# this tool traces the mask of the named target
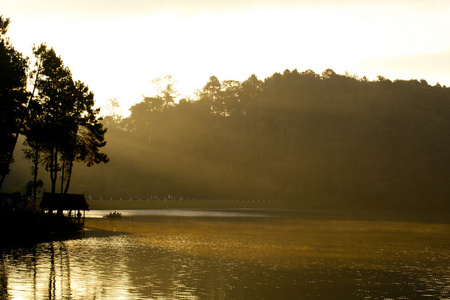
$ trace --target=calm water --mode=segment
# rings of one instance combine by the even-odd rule
[[[274,211],[254,211],[250,210],[230,211],[157,210],[136,212],[124,211],[125,218],[115,220],[99,218],[110,211],[92,211],[86,224],[88,229],[79,235],[66,240],[41,243],[32,247],[0,250],[0,299],[450,299],[450,225],[438,222],[418,222],[409,217],[397,222],[394,218],[364,217],[306,212],[291,214]]]

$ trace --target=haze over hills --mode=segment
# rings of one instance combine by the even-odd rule
[[[143,197],[171,195],[187,198],[278,199],[284,199],[293,207],[299,208],[433,210],[449,209],[450,151],[450,89],[439,85],[431,86],[425,80],[392,81],[380,76],[374,81],[349,75],[340,75],[329,69],[319,75],[309,70],[302,72],[295,70],[276,73],[262,81],[253,76],[244,81],[221,81],[212,75],[196,100],[181,100],[177,105],[171,101],[173,91],[166,89],[159,97],[147,97],[131,108],[131,115],[126,118],[107,116],[103,122],[108,129],[106,136],[107,144],[104,150],[110,158],[110,162],[88,168],[81,165],[74,167],[71,192],[83,192],[95,198]],[[5,188],[12,190],[22,189],[30,176],[19,149],[16,149],[16,162],[12,167],[12,173],[5,182]],[[41,169],[40,177],[45,180],[48,175]]]

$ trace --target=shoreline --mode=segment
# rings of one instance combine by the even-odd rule
[[[186,214],[177,214],[167,213],[167,211],[189,211],[216,212],[218,211],[244,213],[242,216],[235,216],[236,219],[241,218],[265,217],[274,218],[309,220],[354,220],[369,221],[392,222],[434,223],[450,224],[450,216],[447,212],[427,211],[423,212],[417,211],[391,211],[369,210],[332,210],[310,209],[276,208],[266,207],[210,207],[178,206],[130,208],[117,208],[115,205],[114,208],[108,207],[91,209],[91,211],[96,211],[97,216],[92,218],[87,214],[86,219],[102,219],[106,221],[137,220],[148,218],[215,218],[227,218],[227,216],[208,215],[203,213],[198,215]],[[99,218],[98,215],[105,215],[112,211],[116,211],[120,213],[124,213],[124,217],[118,218]],[[142,213],[144,210],[154,211],[150,214]],[[246,213],[254,214],[254,216],[245,216]]]
[[[90,210],[130,210],[153,209],[183,209],[187,208],[192,209],[231,209],[254,208],[290,209],[289,208],[286,202],[278,201],[268,201],[262,200],[258,201],[248,200],[184,200],[177,200],[88,200],[87,202]]]
[[[46,214],[39,212],[25,210],[22,211],[0,214],[0,228],[2,228],[0,236],[0,248],[14,246],[30,245],[49,240],[53,240],[63,238],[67,235],[77,234],[84,228],[79,224],[75,223],[66,218],[66,217],[55,214]]]

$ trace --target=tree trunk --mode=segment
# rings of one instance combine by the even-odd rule
[[[64,180],[65,164],[65,160],[63,159],[62,158],[61,174],[61,178],[60,193],[63,194],[64,192]]]
[[[69,165],[68,166],[67,173],[66,177],[67,175],[66,185],[64,190],[64,194],[67,194],[68,192],[71,179],[71,178],[75,156],[74,149],[71,149],[70,155],[70,159],[67,161]],[[75,145],[74,147],[76,147],[76,141],[79,129],[77,124],[77,126],[74,133]]]
[[[69,162],[69,166],[68,171],[66,184],[64,192],[64,194],[67,194],[68,192],[71,179],[72,172],[73,166],[73,160]]]
[[[33,210],[35,207],[37,195],[37,181],[39,164],[40,154],[39,150],[35,149],[34,152],[35,150],[33,161],[33,189],[32,193],[34,194],[32,196]]]
[[[61,187],[60,191],[61,201],[60,206],[57,211],[58,215],[62,215],[63,211],[64,194],[63,193],[64,175],[65,162],[63,158],[61,157],[62,162],[61,163]]]
[[[56,193],[56,186],[58,163],[58,159],[57,161],[58,154],[57,147],[54,147],[52,150],[51,157],[50,176],[52,188],[51,186],[51,193],[54,194]]]
[[[1,174],[0,177],[0,191],[2,186],[2,185],[7,174]]]

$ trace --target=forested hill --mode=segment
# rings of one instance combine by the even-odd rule
[[[328,69],[320,75],[308,70],[304,72],[286,70],[283,74],[277,73],[261,82],[254,75],[244,82],[220,81],[212,76],[195,101],[182,100],[177,104],[172,103],[170,88],[161,97],[147,98],[132,107],[130,116],[123,119],[108,117],[103,121],[108,128],[106,152],[111,159],[109,164],[75,169],[72,190],[110,198],[170,194],[201,198],[284,199],[294,207],[300,208],[365,209],[450,209],[450,89],[439,85],[431,86],[424,80],[392,81],[380,76],[374,81],[347,75],[340,75]]]

